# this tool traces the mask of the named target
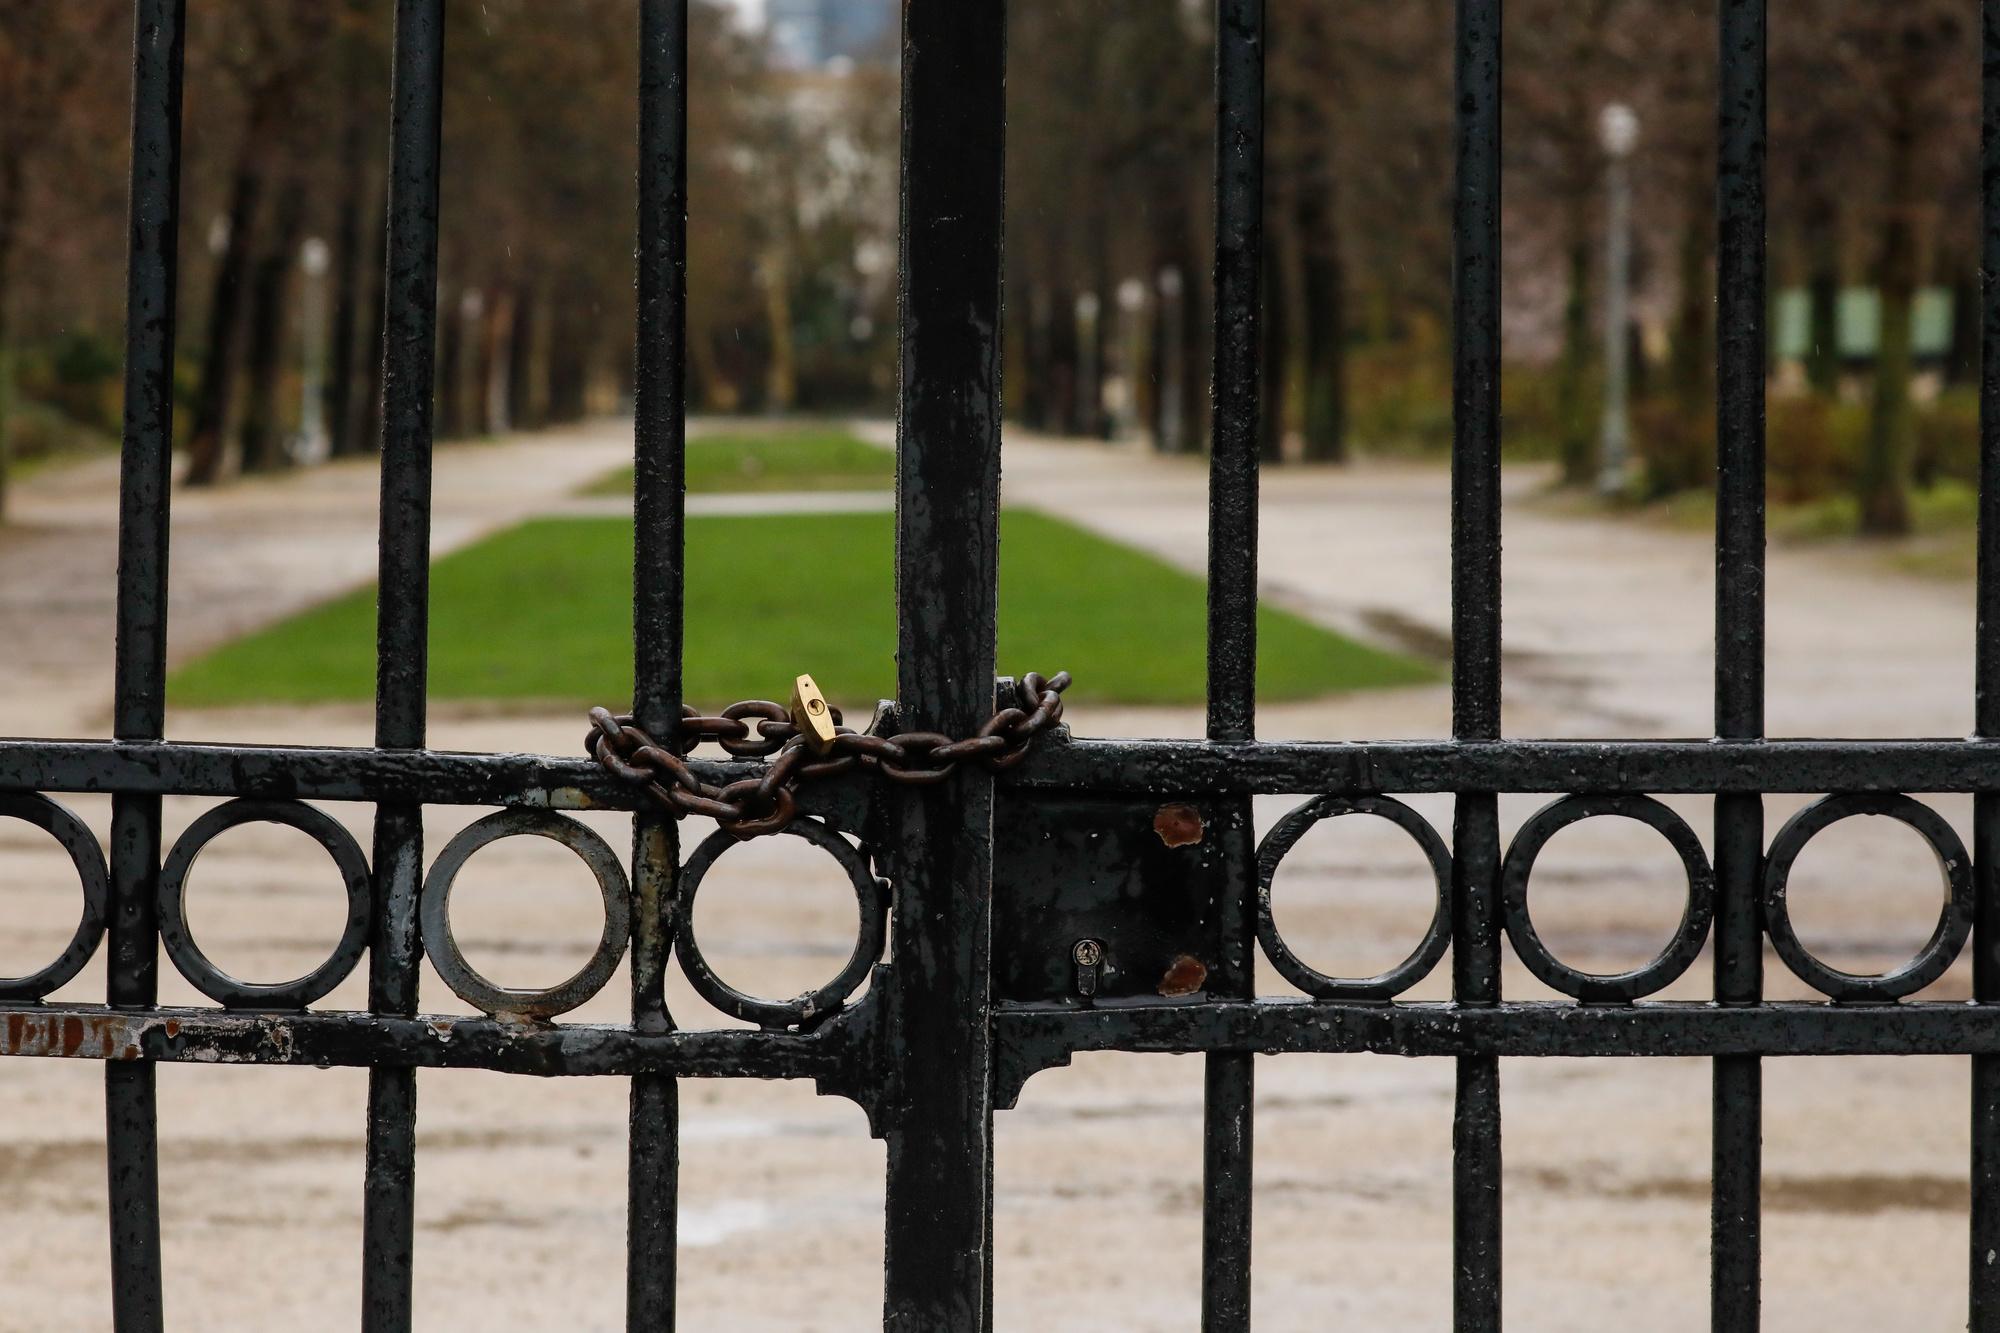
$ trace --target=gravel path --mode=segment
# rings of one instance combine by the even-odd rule
[[[206,490],[175,489],[170,544],[170,655],[175,662],[374,577],[378,469],[372,459],[357,459]],[[43,474],[16,488],[9,522],[0,531],[0,639],[10,646],[0,670],[0,735],[101,735],[110,707],[118,507],[116,459],[105,458]],[[624,422],[600,422],[560,432],[439,448],[434,461],[433,548],[442,553],[567,499],[577,487],[630,459],[630,429]]]
[[[1699,1061],[1598,1061],[1507,1064],[1507,1311],[1515,1328],[1679,1330],[1705,1320],[1708,1069]],[[1772,1061],[1767,1087],[1767,1328],[1963,1327],[1964,1061]],[[1197,1060],[1097,1055],[1040,1076],[998,1125],[999,1328],[1167,1330],[1192,1327],[1198,1281],[1201,1069]],[[1258,1327],[1432,1329],[1448,1325],[1451,1069],[1439,1062],[1297,1057],[1259,1063]],[[614,1082],[427,1073],[421,1077],[418,1284],[422,1328],[621,1328],[624,1089]],[[362,1077],[359,1072],[168,1068],[160,1073],[168,1301],[176,1326],[220,1330],[351,1328],[358,1320]],[[683,1090],[682,1327],[862,1330],[879,1326],[881,1154],[852,1107],[793,1085],[697,1082]],[[1707,734],[1712,557],[1702,537],[1555,514],[1538,505],[1539,471],[1507,476],[1507,729],[1542,736]],[[1771,721],[1774,734],[1963,734],[1970,726],[1970,589],[1889,576],[1856,555],[1778,550],[1771,559]],[[1278,473],[1267,484],[1262,545],[1266,593],[1341,629],[1436,652],[1447,620],[1448,498],[1438,468],[1372,465]],[[0,531],[0,733],[99,735],[109,708],[116,468],[96,462],[21,486],[17,524]],[[373,575],[375,471],[363,462],[175,498],[173,653],[179,658]],[[0,1067],[0,1197],[21,1244],[0,1257],[0,1331],[106,1327],[100,1073],[85,1063],[23,1061]],[[1287,938],[1321,967],[1373,971],[1405,953],[1424,913],[1412,849],[1381,829],[1340,827],[1301,843],[1281,880]],[[316,963],[338,910],[317,855],[284,832],[248,829],[220,841],[202,863],[194,923],[211,955],[241,975],[295,975]],[[1123,449],[1010,437],[1006,494],[1199,569],[1206,537],[1202,467]],[[1603,821],[1562,834],[1537,877],[1537,922],[1563,957],[1588,968],[1628,965],[1649,956],[1678,913],[1681,887],[1652,835]],[[784,845],[735,852],[728,891],[704,896],[699,928],[723,974],[768,994],[793,994],[831,970],[849,928],[834,887]],[[474,961],[513,985],[565,976],[594,935],[589,890],[565,855],[511,842],[482,855],[462,882],[459,930]],[[532,513],[622,511],[567,497],[629,454],[629,426],[608,424],[438,452],[435,537],[441,551]],[[1922,850],[1876,829],[1838,841],[1796,881],[1817,906],[1813,938],[1850,965],[1883,964],[1926,934],[1935,873]],[[9,915],[0,974],[39,965],[73,923],[73,880],[34,830],[0,823]],[[1436,686],[1266,709],[1264,735],[1360,738],[1442,734],[1447,692]],[[174,736],[363,744],[366,709],[176,714]],[[575,719],[442,713],[432,727],[438,747],[571,750]],[[1195,734],[1191,710],[1081,710],[1072,719],[1087,734]],[[442,809],[427,818],[432,848],[480,812]],[[617,1021],[622,978],[578,1016]],[[672,998],[684,1022],[709,1020],[678,980]],[[168,801],[169,838],[206,803]],[[450,1012],[449,991],[427,976],[425,1007]],[[366,842],[367,807],[332,807]],[[74,802],[102,832],[108,801]],[[68,993],[102,995],[95,964]],[[1448,829],[1449,801],[1412,802]],[[1705,995],[1705,961],[1675,993]],[[168,969],[164,1000],[196,998]],[[1543,993],[1513,966],[1509,995]],[[625,820],[589,816],[617,845]],[[1706,802],[1674,802],[1702,830]],[[1966,803],[1938,802],[1964,832]],[[1537,803],[1505,801],[1510,825]],[[1932,993],[1963,994],[1962,970]],[[329,1003],[360,1002],[353,979]]]

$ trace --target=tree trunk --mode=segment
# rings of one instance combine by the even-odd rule
[[[275,471],[287,465],[280,400],[284,350],[288,340],[288,300],[294,257],[303,223],[301,190],[297,181],[287,181],[277,205],[275,225],[268,245],[253,267],[250,280],[248,342],[246,349],[246,405],[240,433],[240,454],[245,474]]]
[[[1265,231],[1262,264],[1262,338],[1259,448],[1262,459],[1275,464],[1284,460],[1284,441],[1288,417],[1287,393],[1291,347],[1289,320],[1290,301],[1285,282],[1282,232],[1272,226]]]
[[[1609,339],[1593,309],[1592,266],[1599,242],[1600,208],[1607,204],[1605,171],[1599,136],[1581,129],[1596,124],[1600,110],[1587,80],[1571,79],[1565,88],[1563,119],[1573,130],[1564,140],[1562,238],[1566,288],[1562,324],[1562,343],[1556,367],[1556,443],[1562,483],[1573,487],[1594,484],[1600,471],[1600,404],[1594,400],[1590,375],[1600,347]],[[1567,54],[1573,69],[1600,68],[1613,7],[1611,0],[1599,0],[1581,12]],[[1627,391],[1633,382],[1628,369]]]
[[[18,233],[25,169],[19,152],[10,151],[0,158],[0,519],[4,518],[7,508],[12,460],[10,425],[14,402],[14,366],[10,314],[12,259]]]
[[[1179,191],[1185,181],[1178,170],[1170,170],[1157,182],[1153,212],[1157,219],[1153,257],[1150,356],[1152,371],[1152,433],[1157,449],[1167,453],[1186,453],[1199,448],[1193,429],[1193,399],[1205,377],[1189,382],[1185,341],[1189,335],[1190,278],[1197,272],[1187,199]]]
[[[1027,278],[1024,264],[1009,264],[1005,279],[1005,309],[1014,313],[1004,324],[1003,365],[1007,367],[1008,407],[1014,419],[1027,426],[1033,427],[1032,401],[1035,391],[1033,290]]]
[[[1678,259],[1679,294],[1671,358],[1671,390],[1690,421],[1707,419],[1709,397],[1708,388],[1713,361],[1709,256],[1710,226],[1706,193],[1690,199],[1683,223]]]
[[[1182,342],[1186,334],[1185,308],[1188,298],[1185,266],[1180,261],[1166,258],[1156,271],[1151,325],[1150,354],[1154,384],[1152,435],[1157,449],[1165,454],[1183,454],[1193,449],[1189,420],[1185,376],[1187,363]]]
[[[349,101],[342,138],[341,181],[334,240],[334,293],[329,364],[322,397],[332,456],[356,455],[367,448],[364,411],[359,410],[357,325],[359,321],[362,278],[361,231],[365,192],[364,124],[357,79],[350,77],[348,84]]]
[[[1982,304],[1982,296],[1976,257],[1954,265],[1950,271],[1957,276],[1951,284],[1951,341],[1945,364],[1946,382],[1960,386],[1976,384],[1979,378]]]
[[[535,429],[544,424],[533,393],[536,325],[539,308],[532,288],[524,287],[517,291],[514,302],[508,361],[508,412],[511,423],[518,429]]]
[[[1563,343],[1557,366],[1556,403],[1559,457],[1563,484],[1577,486],[1591,484],[1597,471],[1588,378],[1592,348],[1592,326],[1589,283],[1592,249],[1587,195],[1578,191],[1567,214],[1567,287],[1563,320]]]
[[[359,440],[357,451],[379,451],[383,433],[383,377],[386,349],[387,222],[373,229],[374,237],[371,286],[362,346],[364,350],[360,369],[365,405],[358,426]],[[376,210],[375,217],[386,217],[385,199],[382,207]]]
[[[725,367],[716,347],[714,330],[688,337],[687,344],[690,382],[689,397],[702,404],[705,411],[720,414],[735,413],[743,400],[740,388]],[[515,355],[519,355],[524,344],[520,334],[519,315],[517,311]],[[510,374],[521,375],[520,362],[510,360]],[[528,425],[516,418],[517,426]]]
[[[1010,373],[1008,377],[1014,399],[1020,406],[1022,421],[1033,430],[1047,430],[1049,421],[1048,394],[1048,292],[1041,286],[1024,284],[1025,300],[1014,307],[1023,314],[1013,322],[1019,328],[1022,372],[1018,378]]]
[[[1095,307],[1087,328],[1076,328],[1080,317],[1074,298],[1066,315],[1076,333],[1078,352],[1075,382],[1077,431],[1096,439],[1111,439],[1114,427],[1105,399],[1111,327],[1117,306],[1116,283],[1110,251],[1108,219],[1102,206],[1091,209],[1091,283]]]
[[[371,120],[367,112],[367,51],[356,31],[350,28],[341,39],[341,86],[345,101],[340,150],[340,187],[334,231],[333,319],[329,337],[330,353],[322,399],[331,456],[359,455],[370,447],[368,411],[363,384],[367,371],[362,341],[363,219],[368,194],[367,141]],[[349,22],[365,18],[369,0],[348,0]]]
[[[1910,96],[1892,93],[1890,114],[1888,192],[1878,267],[1881,317],[1870,419],[1858,484],[1861,532],[1870,535],[1899,535],[1910,530],[1907,479],[1911,417],[1909,387],[1912,367],[1911,318],[1917,278],[1917,239],[1915,225],[1914,164],[1917,130]]]
[[[508,389],[511,381],[512,330],[514,315],[514,294],[504,287],[496,289],[489,304],[482,339],[481,374],[480,429],[489,434],[504,434],[512,429]]]
[[[575,314],[558,312],[553,323],[546,356],[547,368],[546,419],[552,423],[569,423],[580,419],[585,415],[588,367],[586,331],[579,326]]]
[[[1052,430],[1059,434],[1069,435],[1081,432],[1078,385],[1079,332],[1077,325],[1076,296],[1064,276],[1059,276],[1052,289],[1048,329],[1047,352],[1049,365],[1046,392]],[[1100,323],[1112,317],[1110,309],[1101,309],[1098,316]]]
[[[774,247],[765,257],[760,267],[764,289],[764,303],[770,352],[765,379],[765,411],[777,413],[790,412],[795,405],[797,394],[797,368],[793,334],[790,281],[790,265],[782,249]]]
[[[1192,258],[1182,271],[1180,318],[1181,383],[1185,406],[1184,428],[1188,453],[1205,453],[1209,436],[1210,383],[1212,374],[1210,287],[1208,266]],[[1197,240],[1191,244],[1191,256],[1206,248]]]
[[[1179,269],[1165,262],[1156,262],[1151,275],[1146,344],[1147,376],[1151,390],[1148,406],[1148,431],[1156,451],[1169,454],[1181,452],[1184,446],[1179,400]]]
[[[465,434],[463,379],[461,372],[463,319],[458,300],[441,293],[438,304],[435,399],[438,438],[457,439]]]
[[[1346,327],[1344,304],[1344,264],[1332,194],[1331,163],[1310,161],[1298,182],[1294,214],[1299,232],[1303,305],[1304,401],[1303,429],[1304,457],[1317,462],[1342,462],[1347,458]]]
[[[271,132],[253,117],[237,155],[227,217],[227,243],[215,269],[201,370],[193,409],[186,483],[193,486],[212,485],[221,479],[225,463],[225,436],[237,374],[237,330],[242,321],[259,198],[263,192],[265,150]]]
[[[1812,213],[1808,246],[1809,272],[1807,282],[1809,325],[1805,366],[1808,382],[1816,392],[1829,398],[1837,393],[1842,364],[1839,342],[1839,308],[1841,281],[1837,214],[1829,207],[1820,207]]]

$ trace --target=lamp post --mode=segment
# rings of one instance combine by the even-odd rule
[[[1115,438],[1126,439],[1131,437],[1139,424],[1139,384],[1144,371],[1144,347],[1145,333],[1143,315],[1148,301],[1147,284],[1139,278],[1127,278],[1117,287],[1116,298],[1119,309],[1122,350],[1121,390],[1116,409],[1117,426]]]
[[[1100,298],[1095,292],[1085,291],[1075,298],[1072,332],[1077,343],[1079,364],[1076,389],[1079,409],[1075,422],[1084,434],[1101,439],[1106,434],[1104,417],[1105,399],[1104,369],[1100,364],[1099,352],[1104,340],[1099,335],[1099,322],[1102,315]]]
[[[1623,491],[1626,479],[1629,435],[1627,400],[1627,335],[1631,254],[1631,191],[1628,162],[1639,133],[1638,118],[1629,106],[1615,102],[1603,108],[1599,118],[1600,142],[1607,155],[1607,236],[1604,314],[1605,376],[1599,491],[1607,497]]]
[[[1167,265],[1158,272],[1156,284],[1160,305],[1154,325],[1158,346],[1155,354],[1158,370],[1157,449],[1164,453],[1183,452],[1186,426],[1182,414],[1181,349],[1183,282],[1179,268]]]
[[[309,237],[300,248],[300,265],[304,275],[301,318],[303,348],[302,357],[300,429],[292,448],[298,462],[318,463],[331,452],[324,403],[327,348],[326,311],[326,283],[331,261],[330,246],[319,237]]]

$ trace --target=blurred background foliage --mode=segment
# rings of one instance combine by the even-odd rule
[[[1771,22],[1770,293],[1774,314],[1769,453],[1776,502],[1844,496],[1859,529],[1901,532],[1933,488],[1972,483],[1976,464],[1978,55],[1975,8],[1957,0],[1786,0]],[[372,449],[377,427],[390,0],[190,0],[179,376],[186,481],[196,484]],[[1199,453],[1207,438],[1212,171],[1210,10],[1200,0],[1012,0],[1005,352],[1008,411],[1024,427]],[[1633,435],[1639,500],[1704,489],[1713,477],[1715,18],[1699,0],[1512,0],[1506,8],[1504,430],[1510,458],[1548,460],[1572,484],[1593,477],[1600,403],[1605,159],[1596,117],[1613,100],[1637,112]],[[691,23],[689,406],[714,413],[886,413],[894,399],[897,92],[894,0],[695,0]],[[1265,453],[1272,462],[1336,463],[1358,455],[1439,457],[1450,442],[1451,5],[1445,0],[1271,0]],[[631,381],[637,16],[629,0],[488,0],[448,6],[437,423],[446,438],[541,426],[624,407]],[[130,7],[118,0],[6,0],[0,26],[0,467],[108,444],[118,420]]]

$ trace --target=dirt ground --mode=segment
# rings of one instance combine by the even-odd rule
[[[1505,1067],[1507,1317],[1520,1330],[1676,1330],[1703,1326],[1706,1308],[1708,1069],[1701,1061],[1517,1061]],[[1964,1327],[1967,1069],[1962,1059],[1767,1062],[1765,1309],[1772,1330]],[[1170,1330],[1197,1324],[1201,1071],[1198,1059],[1095,1055],[1038,1076],[998,1123],[996,1300],[1002,1329]],[[1438,1329],[1449,1325],[1451,1068],[1447,1062],[1297,1056],[1259,1061],[1255,1294],[1258,1328]],[[625,1086],[617,1080],[541,1081],[461,1071],[420,1074],[417,1287],[422,1328],[622,1328]],[[352,1328],[359,1312],[363,1074],[169,1066],[160,1070],[165,1269],[171,1325],[206,1330]],[[879,1326],[882,1155],[854,1107],[799,1086],[741,1081],[683,1085],[681,1328],[854,1331]],[[1518,736],[1700,736],[1708,733],[1713,554],[1698,536],[1546,513],[1533,499],[1542,475],[1524,468],[1507,477],[1507,730]],[[1769,721],[1774,735],[1962,735],[1971,727],[1971,590],[1887,574],[1859,553],[1773,552]],[[1448,497],[1438,468],[1283,471],[1267,480],[1261,548],[1267,593],[1329,624],[1414,647],[1436,647],[1448,616]],[[0,734],[102,736],[109,704],[116,475],[97,463],[33,479],[0,543]],[[100,1069],[89,1062],[11,1061],[0,1069],[0,1210],[17,1242],[0,1253],[0,1331],[108,1327]],[[175,500],[173,653],[179,658],[372,575],[375,474],[346,464]],[[1294,851],[1278,881],[1280,921],[1296,950],[1325,971],[1374,972],[1407,953],[1429,911],[1416,849],[1393,830],[1348,820],[1322,826]],[[341,904],[323,854],[286,829],[228,833],[203,858],[190,909],[202,944],[225,969],[264,979],[313,967],[337,932]],[[852,911],[827,866],[786,842],[743,849],[702,900],[697,925],[719,971],[764,994],[793,994],[836,970],[851,941]],[[1601,970],[1643,962],[1678,919],[1683,881],[1656,834],[1603,819],[1559,834],[1537,867],[1536,924],[1564,959]],[[1873,822],[1829,831],[1802,859],[1794,890],[1801,933],[1831,960],[1855,968],[1892,965],[1927,936],[1938,898],[1935,864],[1910,834]],[[509,985],[546,983],[573,971],[596,934],[594,890],[568,853],[516,839],[481,853],[460,881],[454,921],[472,962]],[[1119,448],[1009,439],[1006,493],[1198,568],[1206,523],[1201,469]],[[629,452],[629,426],[611,423],[438,454],[436,533],[440,550],[545,509]],[[46,962],[74,923],[74,879],[54,845],[25,825],[0,821],[0,975]],[[1441,685],[1267,709],[1268,737],[1371,738],[1443,735],[1449,699]],[[365,709],[175,714],[174,738],[366,744]],[[574,750],[577,718],[436,713],[438,748]],[[1196,735],[1196,711],[1080,710],[1070,720],[1082,735]],[[683,1025],[720,1023],[676,977],[670,997]],[[431,848],[482,811],[440,808],[428,817]],[[621,980],[576,1016],[619,1022]],[[425,977],[426,1009],[463,1010],[434,974]],[[209,803],[169,800],[169,838]],[[327,806],[366,842],[367,806]],[[1672,801],[1707,840],[1707,801]],[[1707,995],[1705,957],[1672,993]],[[102,834],[109,800],[70,801]],[[96,963],[63,994],[101,997]],[[1411,801],[1448,832],[1449,799]],[[1546,994],[1510,962],[1509,995]],[[1965,995],[1963,964],[1926,997]],[[1516,826],[1539,801],[1507,798],[1502,820]],[[200,998],[167,968],[164,1001]],[[1968,835],[1969,801],[1935,802]],[[1265,828],[1297,799],[1271,798],[1257,812]],[[1773,994],[1804,994],[1771,959]],[[622,816],[587,818],[620,846]],[[360,1005],[353,978],[327,1004]],[[1771,828],[1800,801],[1771,800]],[[1442,994],[1444,968],[1416,994]]]

